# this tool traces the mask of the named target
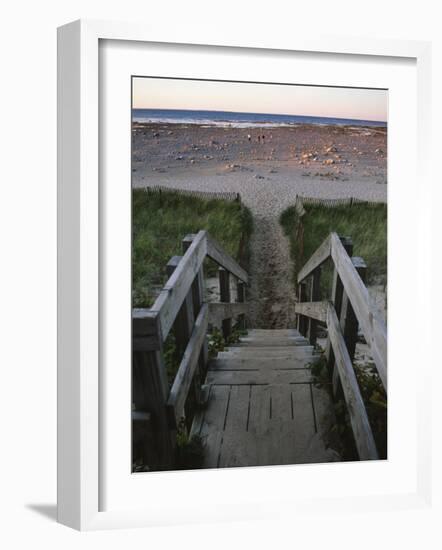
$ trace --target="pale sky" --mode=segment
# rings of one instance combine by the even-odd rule
[[[377,121],[387,121],[388,99],[388,90],[325,87],[270,84],[256,84],[229,82],[185,80],[133,77],[133,107],[151,109],[181,109],[227,111],[256,113],[299,115],[357,119]]]

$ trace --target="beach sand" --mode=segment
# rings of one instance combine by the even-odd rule
[[[160,186],[205,191],[226,191],[240,193],[243,203],[251,209],[255,222],[255,230],[251,242],[251,282],[249,295],[251,324],[254,328],[284,328],[293,326],[295,297],[292,277],[293,269],[288,242],[278,222],[279,215],[287,207],[293,205],[297,195],[324,198],[354,197],[370,201],[387,202],[387,129],[380,127],[302,125],[268,128],[242,128],[176,124],[133,123],[132,182],[134,187]]]

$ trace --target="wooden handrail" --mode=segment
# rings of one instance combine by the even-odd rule
[[[327,313],[327,323],[329,335],[335,358],[350,419],[358,454],[361,460],[365,460],[378,459],[378,454],[364,404],[353,367],[334,307],[330,303]]]
[[[313,254],[300,271],[297,278],[298,283],[300,283],[308,277],[319,267],[331,256],[331,239],[330,234],[318,248]]]
[[[228,254],[224,251],[222,247],[213,239],[207,235],[207,255],[221,267],[242,281],[247,284],[248,282],[248,275],[246,271]]]
[[[201,267],[207,252],[207,240],[205,231],[200,231],[195,237],[191,245],[185,253],[176,269],[169,278],[150,310],[158,315],[160,320],[161,334],[163,341],[166,339],[178,313],[190,289],[193,282]]]
[[[331,257],[341,281],[371,352],[383,386],[387,391],[387,329],[361,278],[352,262],[339,237],[336,233],[331,233],[318,248],[300,271],[297,279],[300,284],[315,272],[327,259]],[[305,314],[299,309],[303,307],[299,303],[296,307],[299,314],[316,319],[315,315],[310,315],[306,310]]]
[[[207,304],[203,304],[195,322],[192,334],[189,341],[181,361],[170,392],[167,404],[172,410],[177,426],[184,413],[184,407],[191,383],[197,367],[200,352],[206,335],[208,320],[208,309]]]
[[[380,377],[385,389],[387,389],[387,330],[385,325],[365,286],[355,268],[350,258],[341,243],[340,239],[336,233],[331,233],[331,253],[334,264],[340,277],[346,293],[350,301],[367,343],[369,346]]]
[[[316,302],[301,302],[295,303],[295,314],[301,315],[317,320],[321,322],[326,323],[327,319],[328,301],[318,301]]]
[[[221,302],[212,302],[208,304],[209,308],[209,322],[217,327],[225,319],[231,318],[235,318],[246,314],[248,310],[248,304],[243,302],[244,303],[233,302],[229,303]]]

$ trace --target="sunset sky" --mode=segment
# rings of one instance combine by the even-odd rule
[[[377,121],[387,121],[388,105],[388,90],[382,90],[327,87],[269,84],[256,84],[229,82],[168,79],[133,77],[133,107],[151,109],[181,109],[227,111],[256,113],[299,115],[357,119]]]

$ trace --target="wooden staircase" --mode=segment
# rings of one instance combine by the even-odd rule
[[[196,415],[192,428],[192,435],[200,435],[204,446],[204,468],[331,462],[340,460],[340,455],[329,446],[334,417],[332,402],[327,390],[317,388],[313,383],[310,367],[319,357],[312,346],[298,331],[290,329],[278,330],[253,329],[236,345],[232,346],[209,362],[206,380],[208,399],[206,408]]]

